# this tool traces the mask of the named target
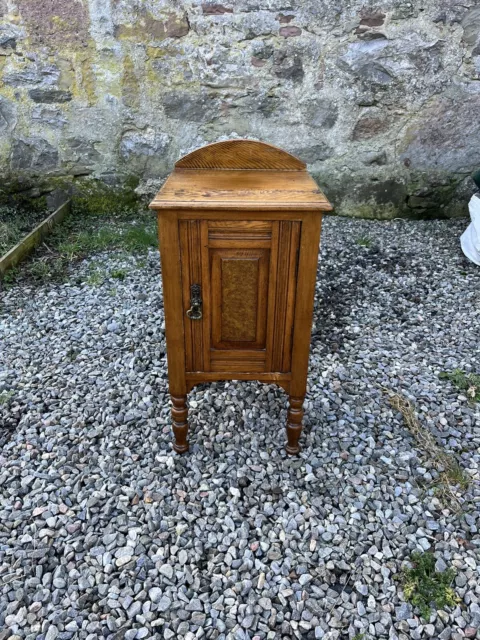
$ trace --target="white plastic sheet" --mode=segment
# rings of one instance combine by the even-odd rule
[[[460,239],[462,250],[466,257],[474,263],[480,266],[480,195],[474,194],[469,203],[469,209],[471,220],[470,224],[462,235]]]

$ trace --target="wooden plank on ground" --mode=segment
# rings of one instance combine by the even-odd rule
[[[71,210],[71,200],[68,200],[49,216],[44,220],[15,246],[0,258],[0,278],[4,275],[7,270],[15,266],[19,263],[38,246],[41,242],[50,232],[53,227],[64,220],[66,216]]]

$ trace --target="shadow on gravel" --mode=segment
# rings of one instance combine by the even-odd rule
[[[10,407],[8,402],[0,405],[0,450],[8,443],[15,432],[22,416],[17,412],[13,412]]]
[[[329,248],[322,253],[317,274],[317,290],[315,298],[314,321],[314,328],[312,332],[312,347],[320,347],[321,352],[330,353],[339,351],[346,340],[355,339],[359,335],[348,331],[346,327],[350,324],[353,310],[366,302],[381,299],[384,294],[382,287],[372,286],[371,279],[375,275],[377,279],[380,271],[391,277],[419,276],[424,267],[415,261],[415,253],[400,250],[394,255],[388,254],[377,245],[369,247],[349,247],[348,251],[340,251],[334,255]],[[423,291],[415,287],[407,291],[404,284],[398,289],[390,285],[389,294],[395,297],[389,312],[400,320],[404,319],[404,301],[419,302]],[[336,266],[330,266],[333,261]]]

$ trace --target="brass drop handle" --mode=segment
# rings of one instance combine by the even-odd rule
[[[190,303],[191,307],[186,312],[187,317],[192,320],[200,320],[202,317],[202,305],[201,288],[199,284],[192,284],[190,290],[190,296],[191,294]]]

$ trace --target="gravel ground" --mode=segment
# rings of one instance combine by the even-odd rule
[[[450,639],[480,637],[480,487],[480,412],[447,380],[439,379],[439,373],[457,368],[479,372],[480,315],[479,310],[480,269],[464,260],[457,241],[466,221],[395,221],[386,223],[329,218],[324,225],[302,456],[295,460],[284,453],[285,394],[279,389],[254,383],[218,383],[197,388],[190,394],[191,452],[179,457],[171,449],[161,285],[156,251],[145,258],[112,253],[77,264],[65,284],[29,288],[21,282],[3,294],[0,316],[0,387],[3,448],[0,454],[0,625],[0,638],[58,639],[83,638],[216,638],[220,639],[332,638]],[[430,452],[419,449],[399,414],[392,410],[382,386],[402,394],[415,404],[420,422],[448,452],[454,452],[472,483],[458,495],[463,511],[457,514],[439,499],[435,483],[438,477]],[[435,552],[438,572],[453,566],[458,606],[434,612],[427,621],[405,600],[400,577],[414,551]],[[104,282],[89,280],[93,260],[104,269]]]

